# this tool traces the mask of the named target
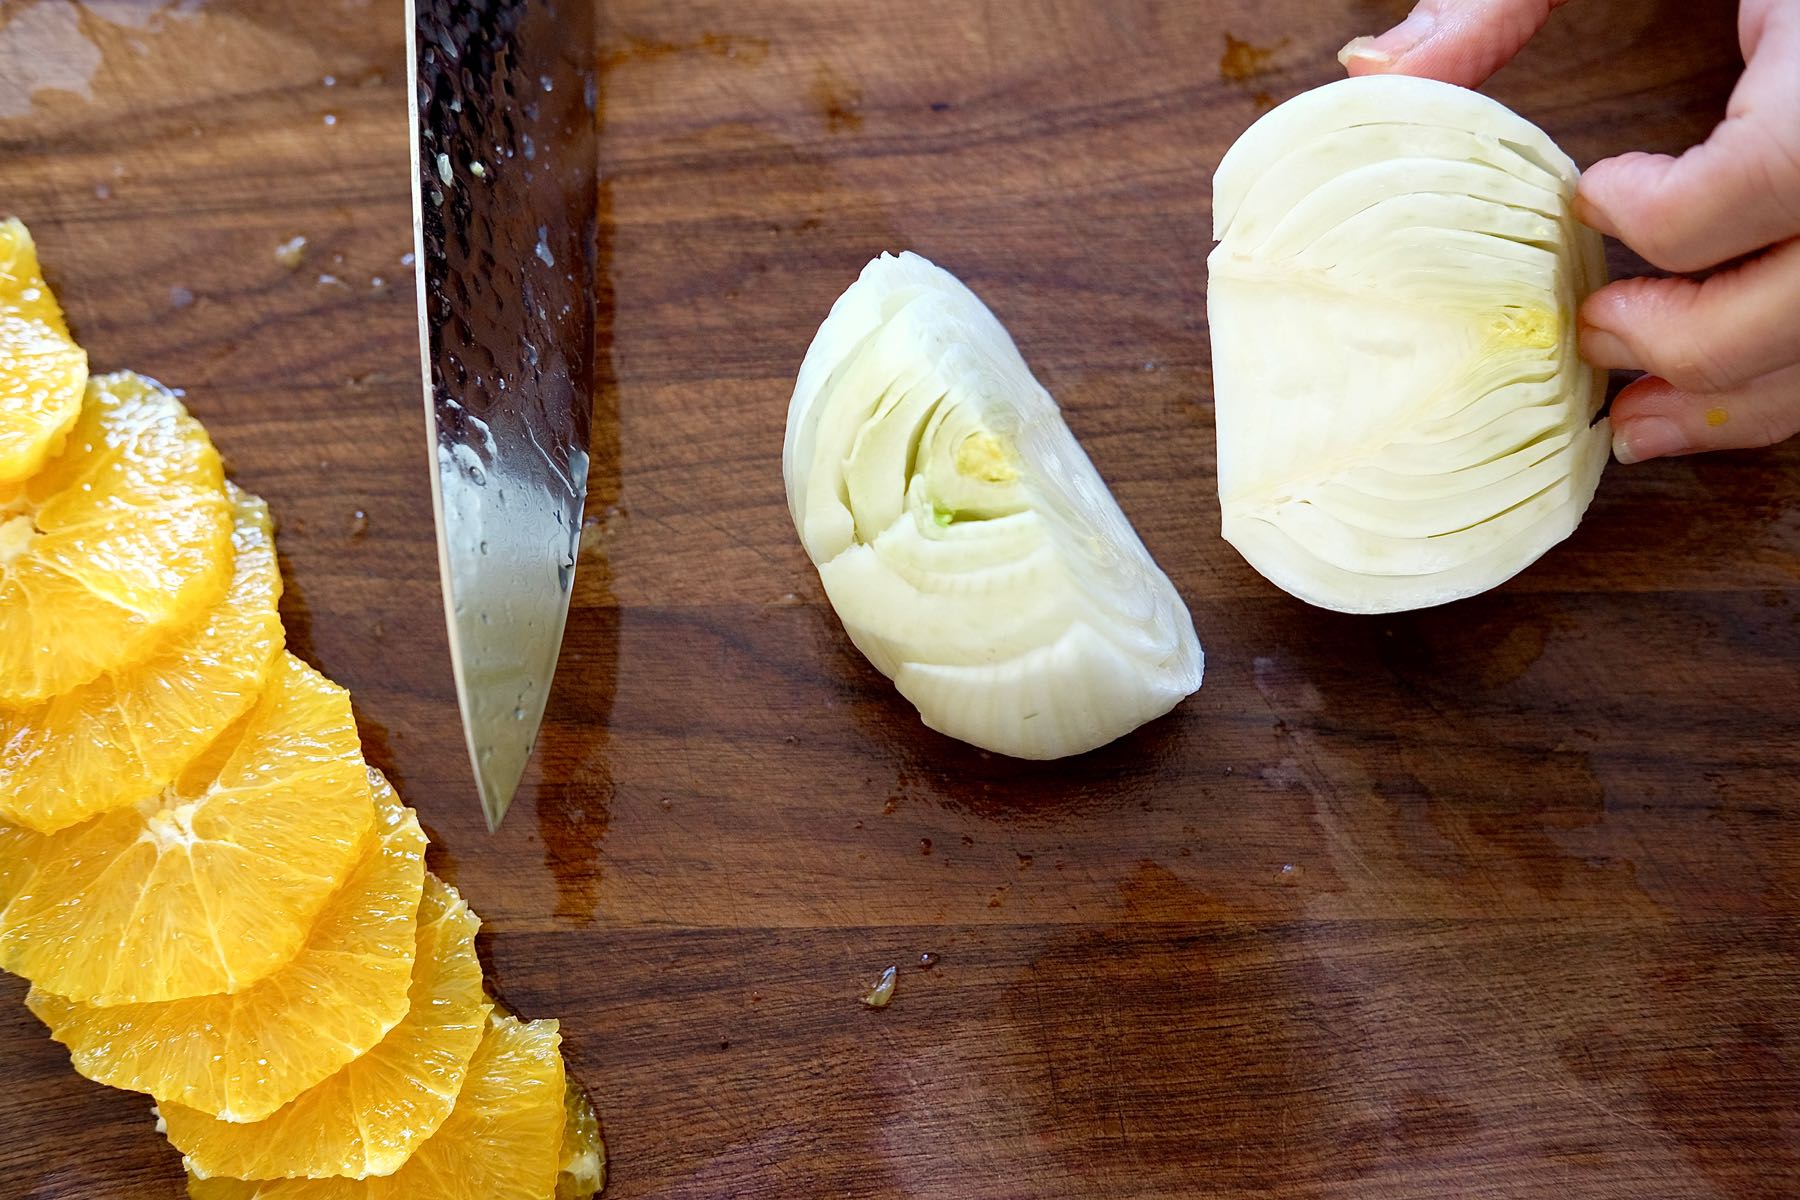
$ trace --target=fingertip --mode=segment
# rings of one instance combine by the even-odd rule
[[[1668,155],[1633,152],[1595,163],[1579,180],[1574,207],[1575,217],[1604,235],[1620,240],[1663,271],[1694,272],[1722,260],[1705,249],[1708,236],[1697,216],[1701,207],[1696,200],[1695,181],[1704,177],[1696,155],[1705,150],[1703,145],[1679,159]]]
[[[1638,316],[1633,311],[1636,295],[1643,280],[1633,278],[1614,281],[1590,294],[1579,307],[1578,320],[1584,334],[1589,329],[1618,333],[1630,329]]]
[[[1594,187],[1591,183],[1593,167],[1581,177],[1572,205],[1572,214],[1578,222],[1605,236],[1615,238],[1619,236],[1617,226],[1611,219],[1600,202],[1594,198]]]
[[[1582,175],[1578,183],[1575,202],[1575,215],[1584,223],[1608,236],[1621,237],[1622,216],[1628,216],[1627,207],[1643,197],[1647,184],[1644,174],[1646,160],[1662,157],[1634,151],[1595,162]]]
[[[1336,57],[1350,75],[1355,76],[1396,72],[1411,74],[1420,74],[1398,64],[1428,39],[1436,27],[1436,19],[1428,6],[1421,4],[1396,26],[1377,36],[1362,36],[1353,39],[1342,47]]]
[[[1621,202],[1629,204],[1632,197],[1641,192],[1641,187],[1633,184],[1630,178],[1640,171],[1639,161],[1647,156],[1637,151],[1596,162],[1583,173],[1578,182],[1573,208],[1576,219],[1606,236],[1622,239],[1624,224],[1621,219]]]
[[[1610,330],[1591,325],[1583,324],[1579,332],[1580,351],[1584,359],[1592,366],[1608,369],[1641,369],[1642,365],[1626,341]]]
[[[1653,337],[1664,350],[1682,340],[1681,335],[1691,331],[1690,323],[1702,290],[1700,283],[1683,277],[1649,277],[1636,276],[1615,280],[1592,293],[1581,305],[1577,319],[1583,325],[1623,335],[1636,334],[1635,341],[1646,344],[1646,337]]]

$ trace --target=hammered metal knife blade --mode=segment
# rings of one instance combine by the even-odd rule
[[[540,726],[567,618],[585,496],[592,401],[597,193],[593,0],[408,0],[415,252],[434,507],[452,663],[466,740],[489,829],[497,828],[511,802]]]

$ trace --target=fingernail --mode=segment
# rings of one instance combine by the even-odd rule
[[[1368,36],[1362,36],[1353,39],[1341,48],[1337,56],[1338,61],[1348,70],[1354,62],[1360,61],[1385,66],[1392,62],[1392,58],[1375,47],[1375,38]]]
[[[1435,27],[1435,18],[1421,6],[1413,11],[1398,25],[1377,37],[1359,37],[1346,44],[1339,52],[1338,59],[1347,69],[1355,60],[1384,66],[1389,65],[1421,43]]]
[[[1617,237],[1617,231],[1614,225],[1584,191],[1578,187],[1572,206],[1572,213],[1576,221],[1606,236]],[[1582,186],[1586,186],[1585,175]]]
[[[1614,333],[1594,326],[1583,324],[1579,334],[1581,355],[1593,366],[1612,369],[1635,368],[1641,366],[1626,343]]]
[[[1614,428],[1613,455],[1621,464],[1630,465],[1681,452],[1687,448],[1687,438],[1678,424],[1666,418],[1645,416]]]

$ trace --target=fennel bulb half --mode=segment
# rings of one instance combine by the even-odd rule
[[[1579,360],[1575,317],[1581,303],[1605,278],[1601,239],[1571,215],[1578,169],[1542,131],[1492,99],[1450,85],[1394,75],[1346,79],[1302,94],[1263,116],[1232,146],[1216,173],[1208,307],[1214,362],[1222,534],[1265,577],[1301,599],[1334,610],[1369,613],[1421,608],[1473,595],[1506,581],[1574,531],[1594,494],[1609,452],[1610,432],[1594,419],[1603,402],[1605,375]]]

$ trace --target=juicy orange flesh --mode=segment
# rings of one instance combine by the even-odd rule
[[[158,640],[219,602],[232,578],[232,508],[223,488],[222,464],[208,437],[171,393],[143,377],[124,373],[90,379],[85,402],[63,450],[23,483],[0,488],[0,706],[40,702],[146,657]]]
[[[284,655],[257,704],[160,795],[39,840],[31,878],[0,916],[0,965],[58,996],[103,1005],[159,1002],[243,990],[294,958],[320,911],[362,855],[376,819],[348,695],[290,655]]]
[[[161,1003],[101,1007],[74,1003],[34,988],[26,1003],[70,1051],[75,1070],[94,1081],[155,1096],[167,1113],[195,1110],[240,1121],[260,1120],[377,1044],[407,1013],[417,914],[423,885],[425,839],[416,820],[378,775],[370,774],[378,811],[379,837],[320,914],[301,953],[280,970],[235,995],[203,996]]]
[[[218,604],[164,642],[145,660],[32,706],[0,710],[0,819],[50,834],[159,793],[185,765],[253,704],[276,661],[284,639],[276,606],[281,588],[268,509],[262,501],[227,485],[234,512],[234,573],[227,592]]]
[[[567,1075],[565,1067],[566,1084],[564,1132],[555,1200],[589,1200],[605,1186],[605,1150],[597,1117],[586,1092],[572,1076]]]
[[[72,342],[61,310],[42,276],[31,235],[21,221],[10,219],[0,222],[0,486],[22,480],[38,470],[48,456],[56,452],[78,414],[87,377],[87,355]],[[0,528],[0,566],[5,563],[10,537]]]
[[[362,1179],[292,1179],[260,1182],[219,1178],[189,1178],[190,1200],[545,1200],[554,1193],[563,1144],[565,1079],[557,1024],[553,1020],[524,1023],[512,1017],[490,1023],[471,1061],[465,1084],[448,1119],[393,1176]]]
[[[378,1045],[269,1117],[255,1124],[229,1124],[175,1105],[161,1106],[169,1140],[186,1156],[184,1163],[193,1175],[256,1178],[387,1175],[397,1171],[449,1116],[489,1017],[473,940],[480,924],[451,887],[428,875],[418,916],[417,947],[408,1014]]]
[[[5,911],[12,900],[26,885],[35,873],[35,865],[45,839],[27,830],[12,826],[0,825],[0,921],[3,921]]]

